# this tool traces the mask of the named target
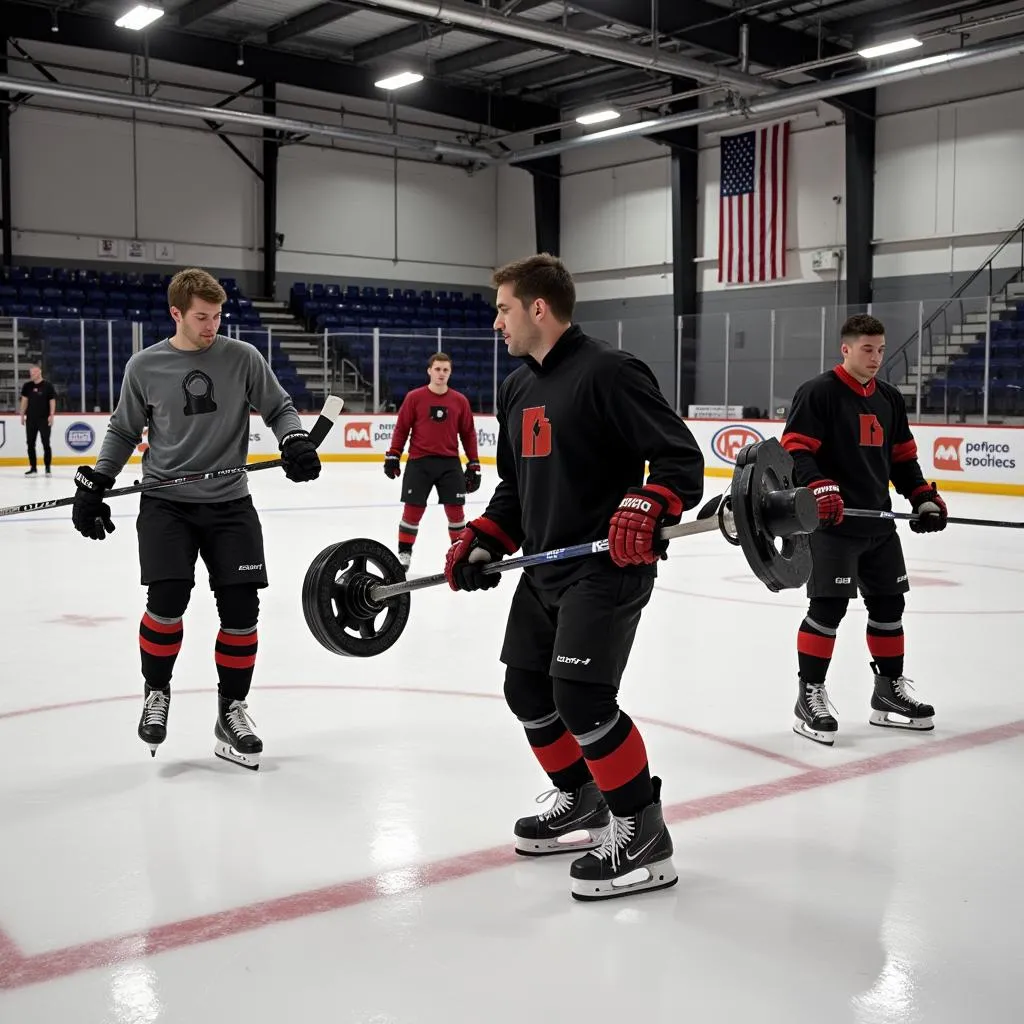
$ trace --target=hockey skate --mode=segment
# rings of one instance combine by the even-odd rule
[[[552,796],[556,798],[552,807],[538,815],[521,818],[515,823],[515,852],[524,856],[537,856],[593,849],[600,846],[611,815],[594,781],[589,781],[572,793],[552,788],[539,796],[536,801],[541,804]]]
[[[412,552],[400,550],[397,556],[399,562],[404,570],[408,570],[410,566]]]
[[[595,901],[619,897],[645,891],[655,891],[673,886],[679,880],[672,861],[673,843],[665,824],[660,799],[661,779],[652,777],[654,802],[636,813],[625,817],[612,816],[600,848],[575,860],[570,869],[572,898],[583,901]]]
[[[875,674],[874,689],[871,700],[872,710],[869,721],[872,725],[884,727],[926,731],[934,729],[933,717],[935,712],[933,706],[918,701],[909,695],[910,680],[903,676],[893,678],[879,675],[875,661],[870,664]]]
[[[219,698],[219,712],[215,730],[216,744],[214,753],[218,757],[251,770],[258,770],[263,746],[262,740],[253,732],[251,726],[256,724],[247,714],[247,705],[244,701]]]
[[[138,727],[138,737],[150,747],[151,757],[155,757],[158,746],[164,742],[166,738],[170,696],[169,688],[162,689],[152,688],[146,683],[145,688],[145,701]]]
[[[838,727],[837,719],[830,712],[828,695],[824,684],[809,683],[800,678],[798,699],[794,711],[796,716],[793,725],[793,731],[814,741],[826,745],[833,745]]]

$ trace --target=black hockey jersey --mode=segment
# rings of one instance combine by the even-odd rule
[[[680,498],[684,509],[694,508],[703,494],[704,458],[690,430],[666,401],[651,370],[640,359],[587,336],[578,325],[567,330],[540,364],[530,357],[503,381],[498,394],[497,488],[484,514],[527,554],[607,538],[611,516],[629,488],[644,485],[645,460],[650,466],[648,482],[667,488]],[[537,586],[558,588],[594,570],[594,562],[611,560],[598,557],[547,564],[528,570]],[[630,567],[621,571],[655,573],[655,566]]]
[[[807,486],[825,478],[837,482],[845,505],[854,508],[892,510],[889,483],[906,499],[925,483],[917,457],[917,446],[910,429],[903,397],[891,384],[875,379],[863,385],[839,366],[799,386],[783,432],[782,445],[794,457],[796,485]],[[863,535],[895,530],[894,521],[847,517],[839,526],[827,528],[836,532]]]

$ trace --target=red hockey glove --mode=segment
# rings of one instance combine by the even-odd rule
[[[473,493],[478,490],[481,484],[481,470],[480,463],[474,460],[467,463],[464,472],[464,480],[466,493]]]
[[[652,564],[667,556],[668,543],[657,536],[658,528],[679,522],[683,509],[681,500],[672,491],[658,485],[650,484],[641,488],[631,488],[623,498],[610,520],[608,538],[610,555],[616,566],[623,567],[629,565]]]
[[[939,531],[943,530],[947,524],[948,510],[944,501],[938,493],[936,484],[921,486],[910,495],[910,499],[913,511],[921,518],[910,521],[910,528],[913,532],[920,533]]]
[[[821,525],[828,526],[838,525],[844,519],[844,504],[839,487],[835,482],[829,479],[822,479],[808,485],[817,502],[819,521]]]
[[[401,473],[400,457],[402,453],[391,450],[386,453],[384,465],[384,473],[390,479],[395,479],[399,477]]]
[[[484,574],[481,570],[487,564],[515,551],[517,546],[496,523],[483,516],[467,524],[450,548],[446,557],[444,574],[452,591],[464,590],[492,589],[500,580],[500,574]]]

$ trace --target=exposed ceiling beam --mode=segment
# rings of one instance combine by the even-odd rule
[[[319,28],[359,11],[360,8],[344,3],[327,2],[303,11],[272,26],[267,31],[267,43],[272,46]]]
[[[658,5],[658,31],[663,34],[677,36],[707,51],[735,58],[739,55],[740,22],[738,18],[729,18],[729,9],[704,0],[666,1]],[[751,63],[773,67],[788,66],[842,53],[844,49],[828,42],[823,43],[819,54],[817,37],[775,24],[751,19],[749,26],[749,51]],[[581,0],[581,5],[596,14],[629,24],[635,24],[639,14],[641,26],[650,27],[650,4],[641,0]]]
[[[916,21],[936,20],[942,17],[965,13],[963,0],[910,0],[903,2],[897,1],[871,12],[830,21],[824,27],[832,35],[839,35],[861,42],[883,32],[888,26],[912,24]],[[971,10],[982,10],[989,7],[1004,6],[1006,0],[992,0],[971,5]]]
[[[176,24],[182,28],[186,27],[201,19],[211,15],[235,2],[235,0],[192,0],[177,11],[174,16]]]
[[[574,56],[507,73],[500,80],[500,88],[502,92],[514,93],[546,85],[587,73],[601,72],[609,70],[609,66],[589,57],[581,56]],[[626,69],[631,77],[637,75],[634,69]]]
[[[442,37],[454,30],[454,26],[443,23],[420,22],[357,45],[353,50],[352,57],[356,63],[366,63],[407,47],[432,39]],[[522,0],[515,5],[514,11],[518,14],[543,5],[550,0]],[[500,13],[510,12],[511,4],[507,3],[499,9]]]
[[[494,96],[429,78],[401,94],[403,107],[426,111],[506,131],[522,131],[550,124],[560,119],[556,108],[511,97]],[[257,43],[245,44],[245,76],[338,95],[382,100],[382,91],[374,86],[375,72],[337,61],[272,49]],[[147,52],[152,59],[238,76],[238,42],[184,31],[157,23],[146,31]],[[140,34],[119,30],[109,18],[78,13],[61,15],[60,44],[135,55],[141,50]],[[20,0],[5,0],[2,6],[5,34],[11,38],[53,42],[49,10]]]
[[[435,73],[443,77],[453,75],[487,64],[510,58],[537,48],[533,45],[511,40],[504,40],[460,53],[436,62],[434,66]],[[585,31],[608,24],[607,19],[584,13],[574,13],[565,20],[566,27],[574,30]],[[562,18],[542,23],[557,26],[562,25]]]
[[[555,27],[520,17],[506,17],[462,0],[371,0],[375,6],[383,10],[448,22],[459,27],[533,44],[539,48],[594,57],[608,63],[630,66],[667,75],[682,76],[743,92],[758,93],[778,91],[774,84],[747,73],[674,54],[667,54],[652,47],[637,45],[595,34]]]

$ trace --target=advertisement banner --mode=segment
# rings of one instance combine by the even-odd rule
[[[923,475],[948,490],[1024,496],[1024,428],[937,424],[912,425]],[[781,438],[784,423],[780,420],[695,419],[686,421],[703,451],[707,476],[731,478],[737,454],[744,445],[771,437]],[[325,461],[379,461],[390,446],[397,416],[393,414],[374,415],[344,414],[319,451]],[[107,414],[58,414],[51,437],[55,465],[72,465],[95,462],[109,419]],[[17,415],[0,415],[0,466],[27,466],[25,432]],[[277,440],[259,416],[252,416],[249,443],[250,459],[277,456]],[[494,464],[497,444],[497,421],[493,416],[474,417],[481,461]],[[308,430],[315,421],[315,415],[303,414],[301,419]],[[145,436],[131,462],[140,460],[146,444]]]

